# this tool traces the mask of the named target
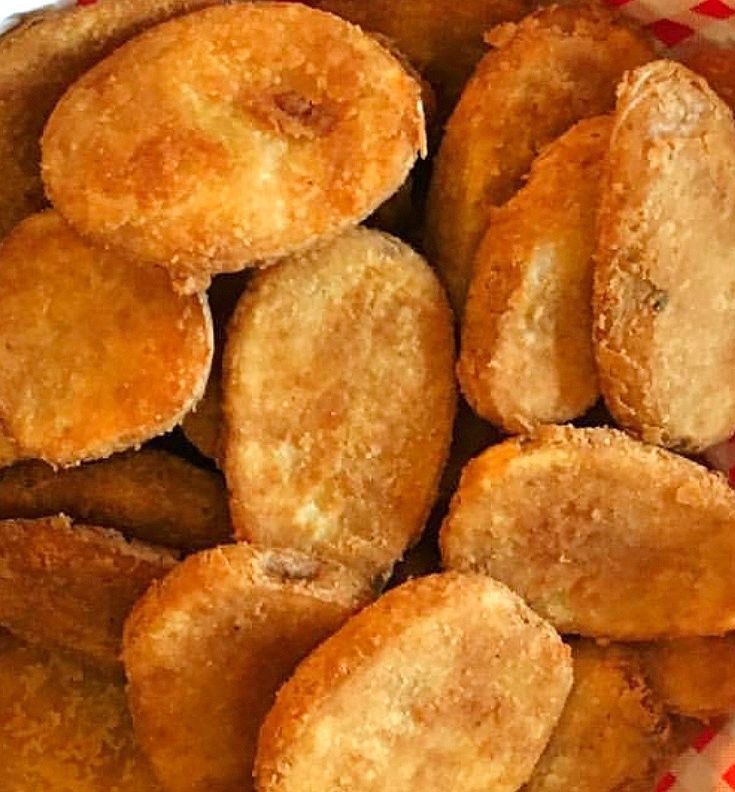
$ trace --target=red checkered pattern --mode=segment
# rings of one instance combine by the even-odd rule
[[[690,748],[681,755],[672,765],[671,769],[661,777],[654,792],[733,792],[735,788],[735,717],[722,725],[719,729],[711,728],[705,729]]]

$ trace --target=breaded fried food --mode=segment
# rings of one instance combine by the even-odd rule
[[[386,578],[408,545],[418,538],[431,507],[450,442],[455,405],[452,321],[443,291],[427,263],[407,245],[380,232],[356,228],[332,242],[257,274],[243,297],[230,324],[224,364],[224,403],[226,430],[224,469],[230,494],[230,508],[236,536],[268,546],[292,547],[330,557],[371,577]]]
[[[317,0],[315,6],[345,18],[372,32],[378,32],[393,41],[395,45],[428,80],[436,90],[441,117],[447,116],[476,64],[486,52],[483,37],[486,31],[500,23],[519,20],[535,7],[533,0],[464,0],[455,4],[442,0],[414,0],[409,3],[402,0]]]
[[[10,465],[17,460],[18,456],[17,450],[14,443],[2,432],[0,428],[0,468]]]
[[[644,658],[652,686],[665,702],[668,708],[681,714],[701,719],[706,719],[735,712],[735,633],[719,637],[697,637],[652,643],[645,648]]]
[[[177,561],[172,551],[134,541],[128,542],[116,531],[83,525],[73,525],[69,518],[61,515],[49,518],[0,520],[0,624],[30,642],[71,649],[112,667],[119,662],[123,622],[136,601],[154,580],[166,574]]]
[[[192,555],[142,598],[125,625],[124,663],[129,683],[128,692],[137,734],[165,788],[171,792],[242,792],[252,789],[252,769],[259,727],[272,703],[277,689],[312,648],[333,632],[371,596],[359,577],[342,567],[290,550],[266,550],[242,543]]]
[[[420,87],[395,57],[370,36],[340,18],[296,3],[258,2],[210,8],[167,22],[129,42],[78,80],[57,105],[45,129],[42,142],[43,177],[50,200],[83,236],[130,256],[168,267],[184,291],[197,290],[216,272],[236,270],[294,252],[359,222],[399,188],[426,142]]]
[[[178,457],[161,450],[148,449],[114,456],[103,461],[57,471],[45,463],[29,461],[0,470],[0,519],[44,517],[63,513],[83,523],[116,529],[128,537],[163,546],[187,550],[199,549],[230,541],[231,537],[226,491],[220,475],[199,468]]]
[[[594,296],[595,345],[602,393],[616,421],[643,440],[688,452],[700,451],[730,436],[735,426],[735,387],[729,374],[735,365],[735,184],[735,125],[731,112],[699,76],[673,61],[657,61],[630,73],[621,83],[599,216],[599,241]]]
[[[481,571],[507,584],[561,632],[624,640],[643,640],[690,635],[720,634],[735,627],[735,577],[731,572],[735,547],[735,495],[724,479],[692,461],[638,442],[618,430],[546,427],[529,437],[515,438],[490,448],[467,465],[440,534],[442,556],[447,569]]]
[[[391,789],[430,792],[460,789],[466,792],[512,792],[527,780],[560,714],[572,681],[569,651],[553,630],[507,588],[483,576],[450,574],[422,577],[392,590],[357,615],[302,662],[280,692],[261,729],[256,766],[258,792],[376,792]]]
[[[0,38],[0,172],[3,176],[0,186],[0,237],[4,236],[17,222],[43,208],[46,203],[41,179],[39,139],[51,111],[64,92],[81,74],[123,42],[150,26],[179,14],[213,4],[218,0],[99,0],[91,6],[56,10],[47,10],[31,16],[17,28]]]
[[[139,444],[174,427],[203,393],[210,366],[213,345],[210,313],[203,296],[182,297],[175,292],[166,272],[88,246],[51,210],[22,221],[0,245],[0,346],[3,350],[0,378],[0,422],[17,446],[21,457],[39,458],[56,465],[71,465],[87,459],[101,458]]]
[[[717,47],[719,46],[698,43],[697,49],[692,51],[682,58],[685,65],[690,69],[706,79],[708,84],[731,109],[735,109],[735,49]]]
[[[435,164],[427,210],[427,241],[430,260],[438,266],[457,314],[463,309],[476,251],[489,223],[491,207],[504,204],[519,187],[539,149],[557,137],[578,120],[604,113],[613,109],[615,87],[625,71],[651,59],[654,54],[646,37],[634,24],[598,3],[588,2],[543,8],[516,25],[504,25],[492,32],[488,40],[496,47],[480,61],[449,121]]]
[[[74,656],[27,645],[5,632],[0,632],[0,769],[0,788],[5,792],[161,792],[136,741],[126,703],[123,681],[117,673],[113,674],[83,664]]]
[[[596,244],[596,218],[603,161],[608,147],[611,118],[602,116],[581,121],[548,146],[534,162],[527,184],[502,207],[491,212],[491,223],[478,250],[464,316],[458,374],[464,396],[479,414],[511,433],[520,433],[546,423],[560,423],[580,416],[596,402],[599,392],[592,343],[592,309],[593,255]]]
[[[664,757],[668,757],[670,736],[669,722],[662,703],[649,688],[640,663],[633,653],[620,646],[597,647],[593,642],[579,641],[573,643],[574,683],[558,725],[523,792],[651,792]]]

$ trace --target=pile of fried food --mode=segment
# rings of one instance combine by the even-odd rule
[[[0,40],[0,789],[4,792],[575,792],[643,792],[703,724],[735,708],[735,491],[691,456],[729,437],[735,423],[735,125],[727,102],[735,99],[735,52],[699,50],[687,65],[659,58],[645,31],[595,1],[540,6],[529,0],[324,0],[311,4],[201,0],[98,0],[97,4],[34,16]]]

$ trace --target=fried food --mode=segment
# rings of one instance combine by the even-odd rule
[[[224,469],[231,497],[230,506],[236,536],[268,546],[292,547],[334,559],[371,577],[386,577],[407,546],[418,537],[432,505],[450,441],[454,407],[452,319],[442,289],[426,262],[406,245],[380,232],[358,228],[319,248],[294,257],[256,275],[231,320],[224,365],[224,404],[226,428]]]
[[[334,631],[371,596],[358,577],[342,567],[289,550],[264,550],[243,543],[215,549],[190,557],[142,598],[125,625],[124,663],[129,682],[128,692],[137,734],[162,783],[169,792],[239,792],[252,789],[252,767],[260,723],[271,706],[276,691],[299,661],[316,645]]]
[[[0,428],[0,469],[11,464],[17,460],[17,450],[14,443],[9,438],[3,434]]]
[[[0,768],[0,788],[6,792],[159,792],[160,788],[153,777],[146,760],[136,743],[126,704],[124,686],[121,676],[86,666],[70,655],[26,645],[4,632],[0,632]]]
[[[286,255],[359,222],[399,188],[426,142],[420,88],[396,58],[374,39],[338,17],[295,3],[260,2],[214,7],[165,23],[129,42],[77,81],[56,107],[44,131],[42,143],[43,178],[50,200],[83,236],[128,255],[168,267],[184,292],[198,289],[216,272],[242,269],[264,259]]]
[[[46,203],[41,180],[39,139],[48,116],[68,86],[90,67],[126,40],[152,25],[182,13],[213,4],[217,0],[99,0],[93,6],[47,11],[31,16],[27,21],[0,39],[0,172],[3,176],[0,186],[0,237],[4,236],[17,222],[43,208]]]
[[[183,297],[175,293],[166,272],[89,247],[51,210],[24,220],[0,245],[0,345],[3,349],[3,364],[0,376],[0,421],[23,457],[39,458],[61,466],[105,456],[136,445],[175,426],[201,396],[209,371],[213,345],[210,312],[202,296]]]
[[[149,449],[115,456],[107,460],[64,470],[56,470],[41,462],[24,462],[0,471],[0,519],[44,517],[63,513],[80,522],[116,529],[128,537],[163,546],[189,550],[212,546],[231,540],[226,491],[221,476],[197,467],[165,451]]]
[[[712,45],[700,45],[697,49],[687,54],[683,59],[684,64],[693,71],[705,78],[708,84],[731,109],[735,109],[735,49],[722,48]]]
[[[663,758],[669,755],[669,722],[661,702],[648,687],[640,664],[633,653],[615,645],[600,647],[591,642],[579,641],[573,644],[574,683],[559,722],[524,792],[651,792]]]
[[[435,89],[442,119],[448,114],[476,64],[487,51],[482,38],[486,31],[500,23],[519,20],[536,6],[534,0],[466,0],[451,4],[443,0],[414,0],[410,3],[399,0],[318,0],[315,6],[345,18],[372,32],[378,32],[393,41],[395,45],[429,81]]]
[[[646,646],[644,657],[652,686],[671,710],[695,718],[706,719],[735,712],[735,633],[720,637],[690,638],[657,642]]]
[[[616,421],[643,440],[690,452],[701,450],[731,436],[735,422],[735,388],[729,373],[735,365],[735,231],[735,125],[730,111],[701,78],[679,64],[659,60],[630,73],[621,84],[609,155],[608,174],[601,199],[594,297],[595,344],[602,393]]]
[[[524,432],[544,423],[560,423],[580,416],[596,402],[599,392],[592,343],[592,310],[593,255],[596,243],[596,215],[600,191],[601,171],[609,140],[611,118],[603,116],[581,121],[545,149],[533,164],[528,182],[505,206],[491,212],[491,222],[478,250],[464,316],[458,374],[463,393],[477,413],[512,433]],[[526,380],[530,387],[518,387]]]
[[[471,277],[474,255],[490,220],[490,208],[504,204],[518,188],[540,148],[557,137],[578,120],[604,113],[613,109],[615,88],[624,72],[654,57],[647,38],[636,26],[598,3],[584,3],[545,7],[516,25],[504,25],[492,32],[489,41],[497,48],[486,55],[477,67],[449,121],[435,164],[427,210],[427,240],[430,260],[438,266],[457,314],[461,312]]]
[[[515,438],[487,450],[467,465],[441,531],[441,551],[447,569],[481,571],[507,584],[561,632],[594,637],[633,640],[723,633],[735,626],[735,576],[731,573],[735,545],[735,495],[723,478],[695,463],[655,447],[643,445],[616,430],[545,427],[532,437]]]
[[[458,789],[468,792],[512,792],[527,780],[560,714],[572,681],[569,651],[550,627],[504,586],[483,576],[450,574],[422,577],[392,590],[357,615],[302,662],[280,691],[261,729],[256,766],[258,792],[322,792],[326,790],[376,792],[388,789],[428,791]]]
[[[116,531],[83,525],[75,525],[64,515],[49,518],[0,520],[0,624],[30,642],[71,649],[112,667],[119,662],[123,622],[133,605],[154,579],[161,577],[173,567],[177,558],[171,551],[134,541],[128,542]]]

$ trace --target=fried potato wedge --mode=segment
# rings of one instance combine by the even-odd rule
[[[58,471],[41,462],[25,462],[0,470],[0,519],[45,517],[63,513],[80,522],[116,529],[128,537],[163,546],[187,550],[199,549],[230,541],[231,537],[226,491],[220,475],[199,468],[174,455],[158,450],[149,449],[115,456],[107,460]]]
[[[42,143],[43,178],[50,200],[82,235],[135,258],[161,264],[175,274],[183,291],[198,290],[216,272],[239,270],[258,261],[288,254],[359,222],[399,188],[426,142],[420,87],[397,60],[373,38],[338,17],[295,3],[259,2],[209,8],[163,24],[129,42],[78,80],[56,107],[44,131]]]
[[[690,69],[706,79],[708,84],[731,109],[735,109],[735,49],[700,44],[697,49],[690,52],[682,59],[685,65]]]
[[[374,792],[390,789],[430,791],[456,789],[472,792],[510,792],[527,780],[561,712],[572,681],[569,651],[552,629],[506,587],[482,576],[449,573],[417,579],[392,590],[352,619],[301,663],[280,692],[261,729],[256,766],[258,792],[322,792],[326,789]]]
[[[644,657],[652,686],[663,699],[670,710],[695,718],[706,719],[735,712],[735,633],[720,637],[688,638],[653,643],[646,647]]]
[[[518,20],[535,8],[534,0],[466,0],[451,4],[443,0],[414,0],[410,3],[399,0],[318,0],[315,6],[345,18],[372,32],[378,32],[393,41],[395,45],[436,89],[440,113],[444,117],[448,114],[476,64],[486,52],[483,37],[486,31],[500,23]]]
[[[159,792],[160,788],[136,742],[126,703],[124,684],[120,676],[87,666],[71,655],[26,645],[8,633],[0,632],[0,768],[0,788],[6,792]]]
[[[735,387],[729,373],[735,365],[735,166],[735,125],[731,112],[699,76],[673,61],[656,61],[629,74],[621,84],[608,161],[608,174],[601,199],[594,301],[595,343],[602,393],[615,420],[643,440],[690,452],[701,450],[730,436],[735,426]]]
[[[574,683],[559,722],[524,792],[651,792],[663,759],[669,756],[670,731],[668,718],[661,702],[648,687],[641,665],[634,654],[618,646],[599,647],[591,642],[580,641],[573,644]]]
[[[724,479],[695,463],[652,446],[642,445],[618,430],[545,427],[532,437],[516,438],[490,448],[467,465],[441,531],[441,550],[446,568],[483,572],[507,584],[561,632],[605,638],[640,640],[691,635],[721,634],[735,627],[735,576],[731,573],[735,547],[735,495]]]
[[[210,366],[213,345],[210,312],[202,296],[177,296],[165,271],[130,261],[88,246],[51,210],[24,220],[0,243],[0,345],[3,349],[3,364],[0,373],[0,421],[22,456],[37,458],[62,466],[105,456],[139,444],[174,427],[203,393]]]
[[[419,536],[434,499],[450,441],[455,405],[451,314],[438,281],[424,260],[404,243],[379,232],[358,228],[319,248],[294,257],[256,275],[232,318],[224,364],[224,404],[226,428],[224,469],[231,497],[230,506],[236,536],[269,546],[292,547],[334,559],[371,577],[386,577],[407,546]]]
[[[596,402],[599,394],[592,342],[592,311],[593,255],[597,241],[596,218],[603,162],[608,148],[611,118],[602,116],[582,121],[548,146],[534,162],[527,184],[502,207],[491,212],[491,223],[478,250],[464,316],[458,374],[464,395],[478,413],[512,434],[527,431],[541,424],[565,422],[581,415]],[[525,380],[529,387],[518,387]]]
[[[333,632],[371,596],[359,577],[342,567],[290,550],[267,550],[241,543],[203,552],[187,559],[159,584],[151,588],[135,608],[125,625],[124,660],[129,683],[128,692],[137,733],[164,787],[171,792],[239,792],[252,789],[252,768],[260,724],[273,702],[276,691],[297,664],[311,649]]]
[[[470,281],[475,253],[490,220],[490,208],[505,203],[518,188],[538,151],[580,119],[605,113],[613,108],[615,87],[625,71],[651,59],[654,54],[646,38],[635,26],[601,4],[585,3],[546,7],[517,24],[502,26],[489,37],[496,46],[478,65],[448,123],[435,164],[427,210],[427,242],[431,261],[437,265],[446,285],[456,312],[461,313]]]
[[[150,26],[179,14],[212,4],[218,0],[100,0],[89,7],[47,11],[29,17],[27,21],[0,39],[0,172],[3,176],[0,186],[0,237],[4,236],[17,222],[43,208],[46,203],[41,179],[39,139],[51,111],[64,92],[81,74],[123,42]]]
[[[123,622],[136,601],[154,580],[163,576],[175,565],[176,557],[171,551],[137,542],[128,542],[116,531],[82,525],[73,525],[66,516],[0,521],[0,623],[18,635],[31,642],[71,649],[111,666],[119,662]]]

